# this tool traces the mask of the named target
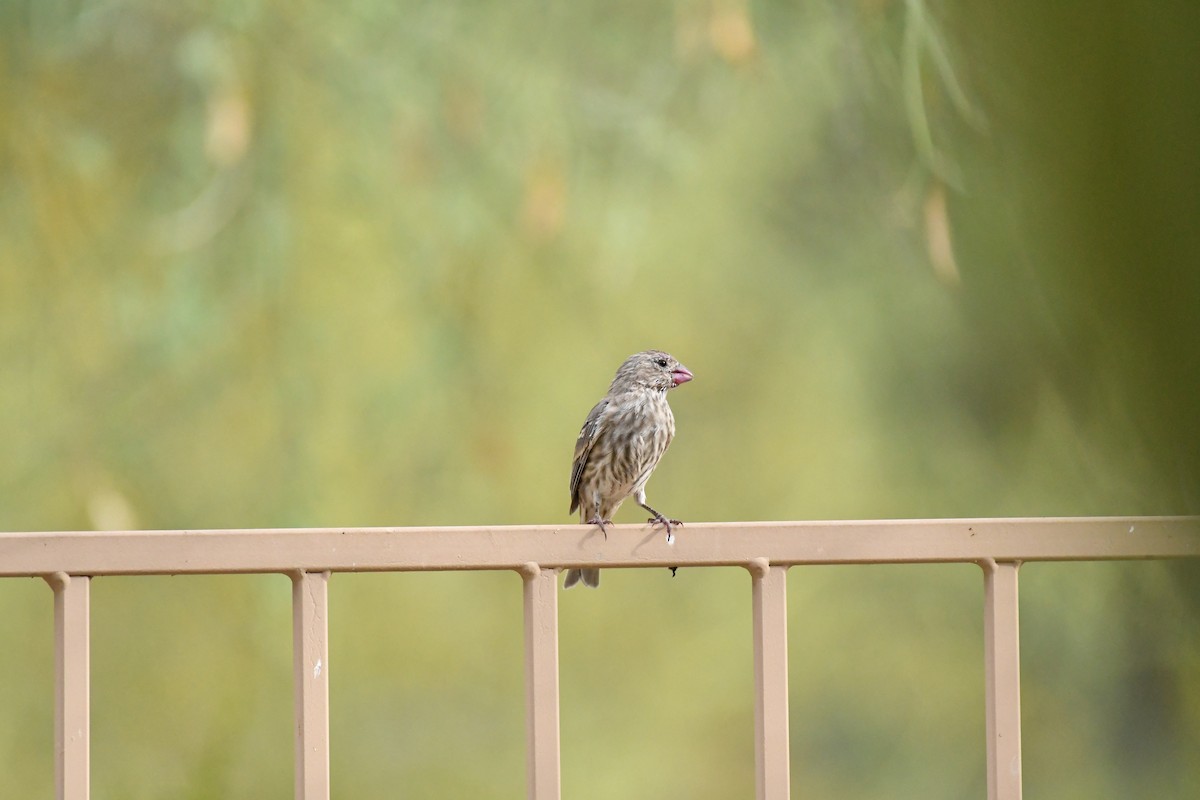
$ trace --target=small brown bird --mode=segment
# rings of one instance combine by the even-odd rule
[[[576,442],[570,481],[571,512],[579,509],[581,523],[598,525],[606,536],[606,527],[624,499],[631,496],[652,515],[648,521],[665,527],[670,541],[673,526],[682,525],[681,521],[667,518],[646,503],[645,484],[672,440],[675,430],[674,418],[666,398],[668,390],[693,379],[693,374],[668,353],[649,349],[631,356],[619,367],[606,395],[589,413]],[[599,569],[569,569],[563,588],[570,588],[580,581],[591,588],[599,585]]]

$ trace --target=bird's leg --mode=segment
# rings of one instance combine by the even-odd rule
[[[607,536],[606,525],[613,524],[611,520],[607,520],[600,517],[598,513],[591,518],[584,524],[599,526],[607,541]]]
[[[677,526],[682,527],[684,523],[677,519],[668,519],[644,502],[638,501],[640,505],[654,516],[648,518],[648,522],[656,526],[662,525],[666,530],[668,543],[673,543],[673,527]]]

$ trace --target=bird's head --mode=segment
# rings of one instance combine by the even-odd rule
[[[610,390],[622,391],[637,388],[644,388],[664,391],[693,379],[693,374],[684,366],[669,354],[659,350],[648,350],[630,356],[618,369]]]

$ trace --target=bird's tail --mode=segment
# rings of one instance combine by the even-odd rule
[[[569,569],[564,584],[564,589],[571,588],[582,579],[583,585],[593,588],[598,587],[600,577],[598,568],[585,568],[583,569]]]

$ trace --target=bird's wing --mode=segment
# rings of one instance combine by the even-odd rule
[[[603,428],[602,421],[603,413],[609,404],[609,399],[605,398],[596,404],[588,415],[581,429],[575,447],[570,482],[571,504],[570,512],[574,513],[579,505],[577,493],[583,472],[593,445],[599,436]]]

